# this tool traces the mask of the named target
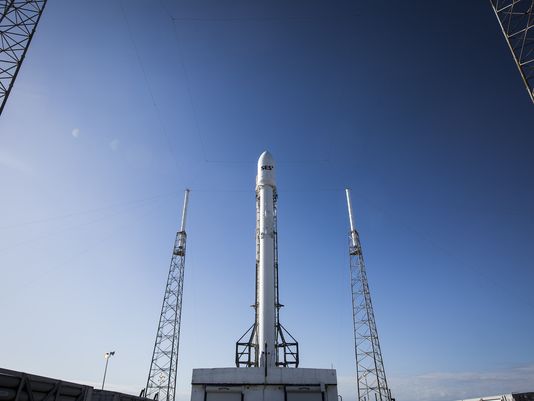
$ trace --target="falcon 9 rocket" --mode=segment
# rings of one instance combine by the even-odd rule
[[[258,224],[257,245],[258,252],[257,259],[257,279],[258,285],[256,293],[257,323],[257,336],[258,350],[260,357],[260,366],[265,365],[269,367],[275,366],[276,362],[275,354],[276,328],[275,281],[275,243],[276,239],[275,222],[276,187],[274,161],[270,153],[266,151],[262,153],[258,161],[258,167],[256,181],[256,189]]]
[[[236,366],[285,367],[298,367],[298,344],[279,322],[279,311],[282,306],[279,302],[278,286],[277,223],[277,196],[275,166],[274,160],[270,152],[266,151],[260,155],[257,166],[256,187],[256,288],[255,313],[255,322],[249,330],[236,342]],[[248,341],[243,340],[250,333]]]

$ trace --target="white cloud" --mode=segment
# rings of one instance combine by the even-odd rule
[[[72,135],[74,138],[78,138],[80,134],[80,129],[78,128],[74,128],[72,131]]]
[[[28,174],[32,172],[31,166],[21,160],[10,153],[0,149],[0,166],[13,170]]]
[[[450,401],[489,396],[507,394],[514,392],[534,392],[534,364],[524,366],[505,369],[497,369],[481,371],[459,372],[433,372],[410,376],[388,376],[388,384],[394,397],[399,400],[412,401]],[[343,376],[338,376],[338,388],[343,397],[351,398],[350,395],[356,395],[356,386],[355,377]]]
[[[416,401],[448,401],[510,393],[534,391],[534,364],[505,370],[490,370],[482,372],[435,372],[409,377],[390,377],[389,384],[397,399]]]
[[[109,143],[110,149],[114,151],[118,149],[120,142],[118,139],[114,139]]]

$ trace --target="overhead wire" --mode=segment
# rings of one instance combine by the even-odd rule
[[[142,198],[111,203],[111,204],[94,208],[80,210],[56,215],[18,223],[0,226],[0,230],[14,229],[26,226],[50,222],[79,216],[81,215],[97,213],[103,211],[116,208],[152,200],[179,194],[182,191],[173,191],[165,193]]]
[[[163,0],[158,1],[161,8],[169,18],[171,22],[174,34],[175,41],[177,45],[179,64],[184,77],[187,96],[191,111],[196,134],[199,140],[204,163],[223,164],[252,164],[256,161],[224,160],[213,160],[208,157],[207,144],[201,129],[198,108],[193,94],[192,83],[181,39],[176,22],[181,21],[219,21],[223,22],[242,21],[293,21],[297,20],[310,21],[332,19],[350,19],[361,16],[358,14],[328,15],[314,16],[305,16],[285,17],[281,16],[263,17],[228,17],[216,18],[194,17],[177,17],[167,8]],[[143,63],[132,33],[131,25],[123,5],[122,0],[119,1],[122,13],[127,26],[129,35],[149,93],[153,104],[156,110],[160,124],[165,129],[163,129],[171,154],[175,154],[174,148],[171,141],[162,119],[161,112],[155,98]],[[282,164],[332,163],[329,157],[325,159],[293,160],[277,161]]]
[[[330,163],[330,159],[304,159],[284,160],[280,160],[276,159],[276,164],[303,164],[318,163],[325,164]],[[207,160],[208,163],[225,164],[245,164],[249,165],[251,164],[256,165],[258,160]]]
[[[185,60],[185,53],[183,49],[176,25],[174,17],[165,6],[161,0],[159,3],[161,7],[169,17],[171,21],[173,29],[175,41],[177,45],[179,62],[185,81],[186,91],[192,114],[192,118],[194,123],[197,136],[199,139],[203,156],[205,162],[209,162],[206,151],[206,145],[201,131],[196,104],[193,96],[190,75]]]
[[[122,15],[126,25],[129,37],[136,55],[137,60],[145,83],[154,108],[156,112],[156,116],[163,132],[167,143],[169,152],[177,170],[180,171],[177,155],[168,131],[166,126],[163,121],[160,108],[157,103],[145,68],[141,58],[139,50],[136,44],[128,17],[123,5],[123,0],[118,0]]]
[[[193,94],[191,78],[188,70],[184,51],[176,22],[177,21],[186,21],[192,19],[182,18],[178,18],[167,8],[162,0],[160,0],[159,3],[162,9],[170,19],[172,24],[177,46],[180,66],[182,70],[186,85],[186,90],[192,113],[192,117],[195,125],[196,133],[200,143],[203,156],[205,163],[218,164],[255,164],[257,161],[229,160],[214,160],[209,158],[206,149],[206,141],[202,132],[199,117],[198,109]],[[310,163],[330,163],[329,159],[315,159],[307,160],[278,161],[276,162],[282,164],[287,163],[301,164]],[[266,22],[267,21],[276,19],[265,18]],[[279,19],[282,20],[291,20],[291,18],[287,19]]]
[[[311,16],[296,16],[292,17],[272,16],[263,17],[259,16],[229,17],[176,17],[175,20],[180,21],[205,22],[280,22],[284,21],[295,22],[302,21],[311,22],[329,20],[335,20],[350,19],[361,16],[358,14],[347,14],[345,15],[333,15]]]
[[[107,232],[106,235],[100,236],[96,242],[90,246],[88,246],[79,251],[75,252],[69,256],[63,259],[59,262],[52,265],[57,267],[78,257],[85,254],[106,242],[118,233],[116,232],[122,230],[126,227],[132,222],[136,222],[140,218],[145,217],[159,209],[155,208],[156,204],[153,204],[149,209],[139,215],[137,219],[129,219],[124,223]],[[50,267],[48,267],[46,271],[50,271]],[[37,275],[32,277],[37,278]]]
[[[199,139],[205,163],[230,164],[255,164],[255,161],[223,160],[212,160],[208,159],[206,149],[206,144],[201,131],[198,116],[198,111],[194,100],[190,75],[185,60],[185,56],[175,21],[227,22],[266,21],[283,21],[306,20],[316,20],[312,17],[289,17],[285,18],[277,17],[238,17],[216,18],[186,17],[175,17],[165,6],[162,0],[159,1],[162,8],[171,20],[179,53],[179,61],[186,84],[186,89],[188,98],[192,112],[197,135]],[[137,56],[140,65],[144,75],[155,108],[159,110],[156,103],[138,51],[133,40],[131,30],[128,23],[125,11],[122,5],[122,0],[119,0]],[[449,250],[445,249],[427,236],[423,235],[402,221],[401,223],[404,227],[411,231],[421,238],[428,242],[441,251],[446,252],[449,258],[451,256]],[[220,190],[212,188],[208,189],[192,189],[196,192],[228,192],[233,193],[242,192],[244,193],[253,192],[253,190],[237,190],[228,189]],[[284,190],[284,192],[340,192],[344,189],[333,188],[331,189],[318,189],[308,190],[292,189]],[[334,163],[330,160],[295,160],[293,161],[276,161],[281,164],[288,163],[301,164],[322,162],[323,163]],[[377,206],[376,202],[373,202],[366,198],[371,206],[378,209],[383,213],[391,216],[391,214]],[[501,284],[486,276],[494,285],[501,286]],[[482,272],[468,265],[474,271],[479,274]],[[359,15],[350,15],[346,18],[352,18]],[[329,18],[339,18],[343,16],[332,16]],[[360,195],[366,197],[365,193]]]
[[[57,230],[41,234],[29,239],[23,240],[11,245],[0,248],[0,252],[9,251],[13,249],[29,243],[33,243],[39,241],[71,231],[100,223],[109,219],[123,214],[128,211],[128,207],[124,207],[119,210],[109,214],[104,215],[81,223],[61,228]],[[152,205],[151,202],[158,201],[162,198],[160,197],[156,197],[142,202],[141,204],[135,204],[129,206],[131,207],[138,208]]]
[[[402,220],[397,213],[391,213],[379,205],[376,201],[372,201],[365,193],[359,191],[359,197],[364,198],[371,207],[389,217],[393,221],[395,221],[416,236],[416,237],[430,245],[444,254],[447,258],[455,260],[458,265],[466,268],[477,274],[480,277],[485,278],[486,282],[497,289],[502,290],[505,285],[502,281],[498,282],[495,278],[488,275],[486,269],[478,269],[471,263],[466,264],[463,260],[452,253],[450,248],[445,247],[433,239],[431,235],[426,235],[405,221]],[[513,291],[516,297],[521,299],[524,304],[534,309],[534,302],[523,297],[523,295],[514,288],[510,288],[510,291]]]
[[[93,208],[79,210],[40,218],[32,220],[24,221],[19,223],[0,226],[0,230],[5,230],[16,229],[28,226],[41,224],[63,220],[97,213],[138,204],[159,200],[163,198],[180,195],[184,192],[177,190],[142,198],[125,200]],[[195,193],[254,193],[254,188],[246,189],[237,189],[226,188],[220,189],[212,187],[208,188],[199,188],[192,186],[190,189]],[[313,193],[314,192],[339,192],[345,189],[344,188],[323,188],[305,189],[293,188],[283,189],[283,192]]]

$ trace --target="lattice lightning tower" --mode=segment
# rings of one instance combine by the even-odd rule
[[[534,0],[490,0],[494,11],[518,69],[532,101],[534,103]]]
[[[349,252],[350,258],[350,272],[353,312],[353,321],[357,378],[358,401],[392,401],[391,393],[388,387],[371,299],[359,235],[355,228],[350,197],[350,191],[346,188],[346,195],[349,215],[350,227]]]
[[[174,401],[175,393],[178,358],[184,278],[186,246],[186,233],[185,229],[189,190],[185,190],[185,194],[180,231],[176,235],[160,317],[145,394],[146,398],[152,398],[161,401]]]
[[[0,116],[3,111],[8,98],[37,27],[39,21],[46,4],[48,0],[0,0]]]

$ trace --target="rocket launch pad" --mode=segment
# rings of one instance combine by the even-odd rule
[[[321,369],[299,368],[299,356],[298,343],[281,324],[279,318],[281,305],[279,301],[278,280],[277,202],[276,171],[274,159],[268,151],[261,154],[258,161],[256,181],[256,281],[255,318],[254,323],[236,343],[235,368],[193,369],[191,401],[338,401],[336,371],[332,369]]]

